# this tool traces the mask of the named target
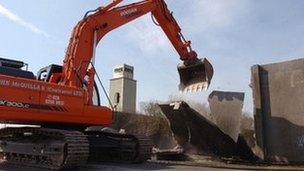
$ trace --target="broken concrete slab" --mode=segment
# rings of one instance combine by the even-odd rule
[[[239,134],[240,134],[240,130],[242,111],[244,100],[244,96],[246,95],[242,92],[233,92],[217,91],[213,91],[209,96],[209,98],[208,98],[211,114],[215,120],[215,121],[217,125],[224,133],[228,135],[236,142],[237,142]]]
[[[188,160],[188,156],[185,153],[184,149],[180,146],[177,146],[173,149],[164,149],[162,150],[155,148],[152,150],[152,155],[153,153],[152,160],[154,156],[154,160],[160,160],[177,161],[184,161]]]
[[[252,149],[246,140],[244,136],[240,134],[238,137],[237,142],[237,155],[240,159],[250,161],[256,161],[260,160],[260,158],[256,156],[254,152],[253,153]]]
[[[264,153],[264,159],[269,162],[300,163],[304,163],[304,116],[303,118],[304,108],[304,59],[300,59],[279,63],[264,65],[256,65],[251,68],[252,74],[251,84],[253,92],[254,112],[256,136],[258,144],[262,149]]]
[[[229,136],[224,133],[214,124],[205,118],[200,114],[191,108],[190,108],[188,104],[184,102],[175,102],[177,103],[165,104],[160,104],[161,109],[168,119],[175,138],[180,146],[181,145],[186,150],[193,150],[199,153],[207,153],[225,157],[230,157],[234,155],[236,150],[236,144]]]

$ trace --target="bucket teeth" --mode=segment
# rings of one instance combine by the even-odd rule
[[[188,93],[194,92],[206,90],[208,86],[207,83],[194,83],[196,84],[192,84],[186,87],[182,88],[180,88],[180,91],[186,93],[190,92]]]

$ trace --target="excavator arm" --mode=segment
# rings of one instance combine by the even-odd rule
[[[181,32],[181,29],[177,22],[173,16],[172,12],[168,9],[166,3],[162,0],[158,0],[157,2],[156,0],[157,6],[157,7],[159,7],[152,11],[152,14],[156,21],[153,20],[156,24],[160,26],[167,36],[176,50],[179,54],[181,60],[192,60],[197,59],[197,55],[195,51],[192,50],[190,41],[186,41],[184,37]]]
[[[206,58],[200,59],[197,58],[197,53],[192,49],[191,45],[191,41],[187,41],[182,34],[181,29],[179,25],[173,16],[173,13],[168,9],[166,4],[164,0],[156,0],[157,5],[158,5],[156,9],[151,13],[155,18],[159,24],[159,25],[165,33],[178,53],[180,58],[183,62],[178,65],[178,71],[180,76],[180,80],[179,89],[182,91],[194,91],[203,89],[208,88],[210,83],[213,76],[213,67]]]
[[[73,87],[82,87],[85,81],[88,89],[89,99],[92,95],[92,91],[94,82],[95,69],[91,65],[95,58],[95,49],[101,39],[109,32],[142,16],[151,12],[157,23],[163,30],[177,51],[182,61],[185,61],[178,68],[180,74],[181,82],[180,87],[182,90],[190,86],[199,83],[200,87],[196,86],[196,88],[207,88],[213,75],[212,67],[206,59],[202,60],[198,60],[196,52],[192,50],[190,41],[186,41],[181,32],[181,29],[168,8],[164,0],[145,0],[127,5],[118,7],[116,6],[124,0],[116,0],[104,7],[100,7],[93,11],[89,11],[81,21],[74,27],[65,56],[63,67],[63,71],[59,78],[61,84]]]

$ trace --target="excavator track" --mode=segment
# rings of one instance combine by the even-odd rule
[[[85,134],[87,135],[90,143],[90,156],[89,161],[93,162],[104,161],[114,162],[135,163],[141,163],[146,161],[151,158],[152,149],[153,145],[151,139],[146,136],[142,135],[132,135],[128,134],[112,133],[100,131],[87,131]]]
[[[5,128],[0,130],[0,141],[1,139],[0,148],[1,146],[0,153],[5,161],[11,164],[18,165],[24,165],[28,166],[45,168],[46,169],[59,170],[63,168],[74,167],[84,165],[87,161],[89,154],[89,145],[88,141],[86,137],[83,133],[76,131],[69,131],[52,129],[42,128],[34,128],[25,127],[21,128]]]
[[[103,161],[112,162],[135,163],[139,163],[147,161],[151,157],[152,141],[148,137],[141,135],[132,135],[99,131],[88,131],[83,133],[78,131],[70,131],[58,129],[25,127],[20,128],[6,128],[0,129],[0,156],[2,156],[5,162],[10,164],[44,168],[46,169],[57,170],[85,165],[88,162],[98,162]]]
[[[146,161],[151,158],[152,153],[152,149],[153,145],[152,140],[146,136],[142,135],[136,135],[136,138],[138,142],[138,153],[137,157],[134,161],[134,163],[141,163]]]

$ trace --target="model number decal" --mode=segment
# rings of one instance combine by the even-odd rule
[[[29,109],[46,110],[51,111],[64,112],[68,112],[68,111],[65,107],[61,106],[49,105],[35,104],[31,104],[19,102],[10,101],[6,100],[0,100],[0,106],[10,107],[17,108]]]
[[[19,102],[8,101],[4,100],[0,100],[0,106],[14,107],[21,108],[29,108],[30,106],[31,105]]]

